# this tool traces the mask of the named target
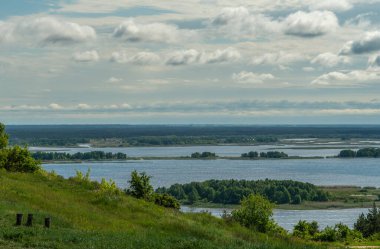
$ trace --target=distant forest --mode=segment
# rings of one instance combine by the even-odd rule
[[[125,160],[127,159],[127,155],[123,153],[115,153],[100,151],[93,151],[91,152],[83,152],[85,153],[78,152],[73,154],[58,152],[36,152],[32,153],[32,157],[37,160],[46,161],[51,161],[58,160],[56,161],[65,160]]]
[[[289,138],[311,137],[316,138],[338,138],[344,140],[352,138],[380,138],[380,126],[241,126],[195,125],[18,125],[9,125],[6,129],[11,138],[10,144],[28,144],[31,146],[73,146],[82,143],[99,143],[100,145],[123,146],[156,146],[179,145],[204,145],[227,144],[240,144],[273,143],[278,141],[278,139]]]

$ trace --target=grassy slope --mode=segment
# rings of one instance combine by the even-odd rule
[[[0,248],[114,248],[206,248],[277,248],[281,249],[314,248],[318,247],[287,239],[279,239],[252,232],[235,224],[226,224],[223,220],[212,217],[207,214],[183,214],[179,212],[165,209],[149,203],[124,196],[117,205],[93,204],[96,197],[94,192],[85,187],[73,182],[52,176],[17,174],[11,174],[0,171]],[[35,213],[35,225],[31,228],[14,226],[16,212]],[[42,226],[44,216],[52,216],[52,229],[44,229]]]

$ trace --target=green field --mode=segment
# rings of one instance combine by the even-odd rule
[[[103,203],[97,202],[97,193],[84,184],[79,183],[49,174],[33,174],[7,173],[1,170],[0,179],[0,248],[135,248],[249,248],[276,248],[281,249],[292,248],[325,248],[319,244],[309,244],[289,238],[282,238],[254,232],[233,223],[227,223],[221,219],[215,218],[208,214],[183,214],[177,211],[163,208],[147,202],[124,195],[117,202]],[[35,217],[35,225],[31,227],[14,227],[16,213],[33,213]],[[52,218],[52,228],[48,229],[43,228],[43,218],[48,216]]]

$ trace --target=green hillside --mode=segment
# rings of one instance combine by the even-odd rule
[[[281,249],[314,248],[321,248],[313,245],[306,245],[299,241],[272,237],[266,235],[253,232],[236,224],[227,224],[224,220],[215,218],[208,214],[183,214],[177,211],[163,208],[153,204],[124,195],[115,202],[97,202],[98,194],[84,184],[62,178],[51,174],[43,173],[25,174],[0,171],[0,248],[115,248],[119,249],[124,248],[231,248],[277,248]],[[18,212],[35,214],[34,226],[30,228],[25,226],[15,227],[15,217]],[[43,228],[43,219],[48,216],[52,218],[52,228],[48,229]]]

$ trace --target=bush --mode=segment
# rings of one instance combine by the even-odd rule
[[[150,202],[153,202],[158,205],[169,208],[179,209],[180,207],[179,201],[174,197],[168,194],[163,193],[163,194],[153,192],[153,188],[150,183],[151,177],[147,175],[143,171],[140,175],[136,170],[131,173],[131,179],[129,182],[130,186],[125,192],[130,195],[136,198],[143,199]]]
[[[18,146],[16,146],[11,148],[2,150],[0,157],[1,157],[0,162],[2,165],[2,167],[11,172],[19,172],[32,173],[37,171],[41,169],[40,164],[39,162],[35,160],[31,157],[30,153],[26,147],[22,148]]]
[[[242,226],[259,231],[264,233],[268,231],[274,221],[270,218],[273,214],[273,205],[268,200],[263,197],[259,195],[255,195],[251,194],[246,198],[244,198],[239,209],[232,211],[232,216],[235,221],[239,222]]]
[[[319,229],[318,224],[316,221],[310,222],[308,222],[304,220],[300,220],[294,227],[293,232],[293,236],[299,237],[300,238],[309,239],[319,232]]]
[[[180,208],[180,204],[178,200],[172,196],[171,196],[167,194],[155,194],[153,195],[154,203],[156,204],[167,208],[171,208],[179,210]]]
[[[103,177],[101,182],[98,186],[96,201],[98,203],[102,203],[107,205],[112,204],[116,204],[119,202],[122,191],[117,187],[115,182],[111,179],[107,182]]]

